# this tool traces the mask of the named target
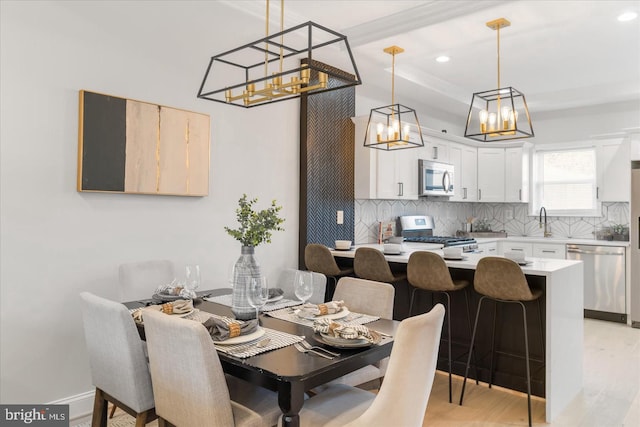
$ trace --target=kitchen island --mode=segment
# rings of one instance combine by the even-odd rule
[[[535,309],[528,309],[529,339],[532,357],[539,356],[540,364],[532,363],[532,393],[545,398],[545,417],[547,422],[551,422],[581,390],[583,379],[583,267],[581,261],[538,258],[526,258],[531,263],[521,267],[530,285],[543,288],[541,317],[544,332],[543,336],[535,333],[540,321]],[[497,339],[496,347],[523,354],[522,321],[518,310],[509,310],[510,303],[500,314]],[[479,369],[479,380],[488,381],[487,361],[490,355],[490,330],[491,310],[488,304],[483,306],[481,317],[484,323],[479,325],[475,352]],[[499,385],[522,391],[523,383],[524,363],[522,359],[510,362],[502,361],[497,356],[493,383]],[[465,252],[463,261],[446,261],[452,274],[472,279],[479,260],[486,255]],[[456,305],[452,300],[453,343],[459,341],[466,342],[468,349],[469,336],[463,304]],[[405,243],[405,252],[395,255],[384,255],[394,268],[406,267],[410,254],[417,250],[429,250],[442,255],[442,251],[435,245]],[[338,261],[352,261],[355,255],[355,249],[347,251],[331,251]],[[463,357],[461,362],[454,363],[454,372],[463,375],[467,357]],[[472,318],[474,318],[479,296],[473,291]],[[382,245],[367,244],[356,247],[372,247],[382,250]],[[473,366],[469,372],[471,378],[475,375]],[[481,329],[489,332],[481,334]],[[395,288],[397,298],[399,289]]]

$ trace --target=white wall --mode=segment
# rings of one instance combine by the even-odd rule
[[[276,233],[270,245],[258,247],[256,255],[269,274],[297,264],[299,102],[289,101],[247,110],[195,98],[209,56],[231,47],[235,12],[208,1],[206,13],[193,13],[203,2],[28,2],[1,1],[1,162],[0,333],[0,402],[5,403],[44,403],[92,390],[82,329],[78,295],[83,289],[114,300],[117,296],[117,267],[122,262],[164,258],[174,260],[181,275],[185,263],[200,263],[205,288],[226,286],[227,266],[239,256],[240,245],[223,231],[223,225],[235,226],[235,206],[243,192],[259,198],[263,208],[274,198],[282,205],[286,231]],[[78,121],[78,90],[83,89],[211,114],[211,157],[209,197],[199,198],[86,193],[76,192]]]

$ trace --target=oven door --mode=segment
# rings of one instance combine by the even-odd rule
[[[419,176],[420,196],[454,196],[454,170],[453,165],[425,160],[419,160],[419,166],[420,174]]]

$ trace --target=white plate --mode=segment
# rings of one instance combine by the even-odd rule
[[[279,295],[277,296],[276,296],[267,300],[267,303],[270,303],[278,301],[283,299],[284,297],[284,295]]]
[[[529,265],[532,264],[532,261],[517,261],[518,265],[523,266]]]
[[[456,260],[458,261],[465,260],[468,258],[463,256],[457,257],[452,257],[444,256],[443,258],[446,260]]]
[[[242,335],[232,338],[230,338],[224,341],[215,341],[214,344],[219,345],[231,345],[245,343],[257,339],[261,337],[266,333],[265,329],[258,327],[255,331],[251,333],[246,335]]]
[[[351,346],[356,345],[361,345],[369,342],[365,339],[347,339],[339,337],[335,337],[329,334],[319,333],[325,341],[334,345],[342,345],[340,346],[349,345]]]
[[[371,330],[371,334],[373,338],[373,342],[363,339],[352,340],[340,339],[334,337],[328,337],[324,334],[316,333],[312,336],[315,340],[323,344],[337,348],[344,349],[358,348],[367,347],[377,344],[381,341],[381,336],[375,332]],[[340,340],[340,342],[336,341]]]
[[[298,309],[294,312],[298,317],[309,320],[324,319],[340,319],[348,316],[349,312],[348,308],[344,307],[343,306],[342,310],[336,313],[319,316],[314,315],[314,314],[303,309]]]

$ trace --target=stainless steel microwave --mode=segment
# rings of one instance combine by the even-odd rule
[[[421,159],[419,162],[419,196],[454,196],[454,166],[450,164]]]

